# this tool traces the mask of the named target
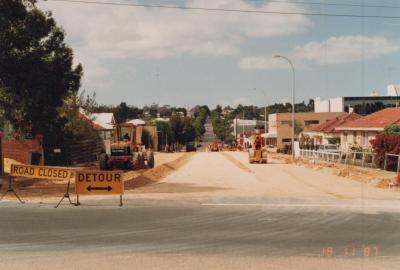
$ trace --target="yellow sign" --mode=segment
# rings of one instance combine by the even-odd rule
[[[10,176],[13,176],[33,178],[43,179],[62,180],[68,180],[75,177],[75,170],[71,169],[59,167],[35,166],[29,165],[25,165],[11,164]]]
[[[75,188],[77,194],[90,195],[113,195],[118,194],[122,195],[124,192],[124,183],[122,175],[122,172],[118,172],[116,171],[112,172],[100,171],[77,171],[75,178]]]

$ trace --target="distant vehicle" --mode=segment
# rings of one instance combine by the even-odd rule
[[[188,142],[186,145],[186,152],[193,152],[197,151],[197,149],[195,143],[196,142]]]
[[[213,152],[219,152],[220,148],[218,143],[215,142],[213,143],[208,146],[210,151]]]
[[[339,152],[339,150],[337,146],[338,145],[330,144],[326,144],[324,145],[320,145],[318,149],[318,151],[329,152],[335,153]]]

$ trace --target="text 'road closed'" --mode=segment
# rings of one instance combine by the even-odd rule
[[[78,171],[76,174],[76,178],[75,185],[77,194],[90,195],[107,195],[124,194],[124,184],[121,172],[115,172],[93,171]]]
[[[68,180],[74,177],[74,170],[66,168],[59,167],[37,166],[27,165],[11,164],[10,176],[15,176],[33,178],[47,179],[58,180]]]

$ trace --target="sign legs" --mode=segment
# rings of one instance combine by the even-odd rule
[[[75,205],[76,206],[82,205],[81,204],[79,200],[79,194],[77,194],[77,201]]]
[[[66,191],[62,198],[59,202],[54,208],[58,208],[58,207],[62,202],[66,197],[69,201],[69,204],[73,204],[71,200],[69,192],[70,184],[70,179],[68,182]]]
[[[25,203],[25,202],[21,200],[21,199],[15,191],[12,185],[13,176],[9,176],[8,181],[8,186],[6,192],[1,196],[0,200],[1,200],[10,192],[12,192],[19,201],[23,204]]]

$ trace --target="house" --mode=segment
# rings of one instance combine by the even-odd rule
[[[282,149],[286,147],[291,145],[292,131],[291,119],[292,115],[291,113],[277,113],[268,115],[268,133],[261,136],[266,138],[267,144],[275,148]],[[322,113],[308,112],[303,113],[295,113],[295,122],[298,126],[297,129],[303,129],[311,125],[318,125],[335,118],[343,114],[342,112],[328,112]]]
[[[135,119],[131,120],[126,122],[126,123],[135,125],[136,126],[143,126],[145,125],[145,121],[144,121],[140,119]]]
[[[387,108],[366,116],[343,124],[335,128],[336,131],[340,132],[341,136],[341,147],[342,151],[347,151],[350,147],[354,145],[358,145],[364,148],[367,148],[371,146],[370,141],[375,138],[377,134],[383,131],[386,126],[394,124],[400,124],[400,110],[399,106],[394,108]]]
[[[322,123],[318,125],[312,125],[305,127],[303,131],[300,136],[304,138],[309,138],[312,142],[310,143],[314,146],[328,144],[340,144],[340,140],[341,136],[339,131],[335,130],[335,128],[354,120],[361,118],[362,116],[356,113],[343,113],[334,118]]]
[[[113,139],[113,134],[114,126],[116,123],[113,113],[93,113],[89,115],[85,113],[85,112],[82,108],[79,112],[82,119],[85,119],[89,121],[93,128],[97,129],[99,131],[101,139],[103,140],[104,147],[107,154],[110,154],[111,148],[111,142]]]
[[[91,122],[93,127],[100,131],[101,136],[103,140],[109,140],[112,138],[113,130],[114,126],[116,122],[113,113],[92,113],[89,118]]]

